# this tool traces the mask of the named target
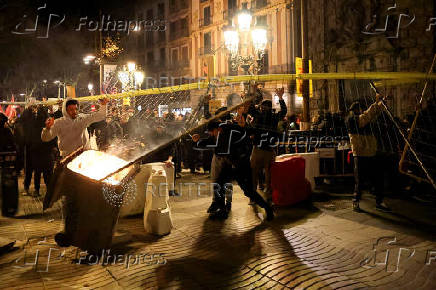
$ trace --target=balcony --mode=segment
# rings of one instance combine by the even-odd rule
[[[172,41],[185,37],[189,37],[189,30],[186,26],[185,28],[173,30],[174,31],[170,31],[170,41]]]

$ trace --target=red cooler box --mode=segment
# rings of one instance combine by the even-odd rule
[[[289,206],[308,199],[311,193],[311,189],[310,182],[305,177],[305,159],[298,156],[294,156],[282,160],[273,162],[271,166],[271,176],[272,198],[275,205],[284,206]]]

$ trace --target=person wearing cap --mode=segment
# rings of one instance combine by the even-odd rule
[[[272,111],[272,101],[268,100],[262,101],[260,106],[257,108],[252,104],[247,113],[253,117],[253,121],[252,125],[256,129],[256,133],[253,135],[254,143],[251,158],[251,162],[253,181],[253,186],[256,191],[259,181],[259,177],[264,169],[265,175],[265,191],[270,201],[272,192],[271,187],[271,175],[270,171],[271,165],[275,158],[275,151],[274,153],[275,144],[269,144],[268,140],[271,140],[271,137],[278,135],[277,131],[277,127],[280,120],[283,120],[287,113],[287,108],[283,99],[284,89],[276,89],[276,93],[279,98],[280,107],[280,111],[276,113]]]
[[[43,142],[48,142],[52,140],[56,137],[58,137],[58,144],[61,156],[65,157],[82,146],[86,149],[90,149],[89,135],[87,129],[92,123],[104,120],[106,119],[106,106],[108,102],[107,98],[100,100],[100,108],[97,112],[89,114],[78,114],[79,104],[78,100],[71,98],[67,98],[63,103],[62,114],[63,112],[63,117],[55,120],[52,118],[47,119],[46,124],[41,133],[41,138]]]
[[[383,176],[379,169],[380,168],[375,159],[377,151],[377,140],[371,129],[371,122],[376,120],[378,115],[382,112],[384,99],[378,93],[376,96],[376,102],[371,105],[366,111],[362,112],[361,105],[359,102],[354,102],[349,109],[349,115],[346,120],[346,124],[350,140],[353,155],[354,169],[355,185],[353,201],[353,210],[359,212],[362,186],[365,179],[369,180],[374,189],[374,193],[376,196],[376,210],[388,212],[392,210],[383,202]]]
[[[226,123],[221,123],[217,121],[213,121],[207,124],[207,130],[210,137],[206,139],[200,139],[200,135],[196,134],[192,135],[192,139],[196,144],[196,148],[213,149],[214,153],[211,172],[211,178],[214,185],[214,195],[212,203],[208,210],[212,218],[227,218],[229,210],[226,204],[226,195],[232,192],[232,187],[231,180],[236,180],[246,196],[265,210],[267,220],[272,220],[274,216],[272,208],[257,192],[253,187],[250,163],[250,151],[245,149],[250,146],[251,141],[247,133],[247,129],[236,124]]]

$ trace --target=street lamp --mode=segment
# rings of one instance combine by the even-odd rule
[[[128,62],[127,65],[129,72],[131,72],[135,71],[136,67],[136,64],[133,62]]]
[[[251,29],[252,17],[251,11],[247,9],[247,3],[243,3],[243,9],[237,14],[237,27],[230,25],[224,28],[224,42],[225,46],[229,52],[232,69],[237,70],[239,66],[244,70],[245,74],[249,74],[251,67],[253,72],[257,73],[263,69],[263,60],[265,53],[266,46],[268,41],[267,32],[266,28],[258,25]],[[251,34],[251,43],[254,51],[254,55],[250,55],[248,51],[244,54],[240,53],[240,45],[241,39],[248,39],[248,33]]]
[[[267,44],[267,31],[266,29],[261,27],[258,27],[251,31],[253,46],[255,50],[256,53],[260,53],[264,52]]]
[[[239,38],[237,30],[232,26],[226,26],[228,27],[224,28],[224,34],[225,46],[229,51],[232,56],[236,55],[238,51],[239,47]]]
[[[137,86],[137,88],[141,89],[141,86],[144,80],[145,75],[144,74],[142,71],[135,71],[134,73],[135,83]]]
[[[61,86],[63,86],[64,90],[64,99],[66,96],[66,84],[58,80],[56,80],[55,82],[54,80],[54,85],[55,83],[58,87],[58,99],[60,99],[61,91]]]
[[[241,31],[249,31],[250,29],[252,19],[252,15],[250,11],[247,8],[247,3],[243,3],[243,8],[238,14],[238,18],[237,16],[239,29]]]
[[[93,61],[94,61],[96,57],[93,55],[88,55],[84,57],[83,60],[84,64],[88,65],[89,64]]]
[[[123,92],[124,91],[128,91],[134,89],[140,89],[145,77],[144,72],[140,70],[138,70],[135,63],[133,62],[129,62],[118,73],[118,78],[122,85]]]
[[[93,85],[94,84],[90,83],[88,84],[88,88],[90,95],[93,95]]]

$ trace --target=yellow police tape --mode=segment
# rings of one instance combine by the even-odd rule
[[[229,76],[212,78],[207,80],[205,79],[192,83],[162,88],[155,88],[125,92],[116,94],[107,94],[82,97],[76,98],[81,101],[95,101],[102,98],[119,99],[139,96],[159,94],[198,89],[206,89],[209,85],[220,84],[228,84],[252,81],[263,82],[281,81],[286,82],[294,81],[298,79],[305,80],[385,80],[397,85],[414,83],[423,80],[436,80],[436,74],[431,74],[416,72],[355,72],[353,73],[322,73],[300,74],[279,74],[257,75]],[[56,101],[43,102],[46,105],[54,105]],[[383,82],[378,82],[378,85],[383,85]]]

